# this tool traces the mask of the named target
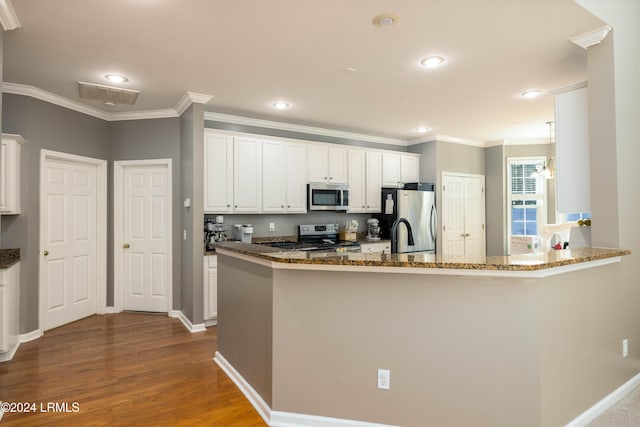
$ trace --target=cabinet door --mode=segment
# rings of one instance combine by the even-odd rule
[[[307,209],[306,195],[307,193],[307,147],[302,144],[285,144],[285,160],[286,180],[286,204],[285,208],[286,212],[295,213],[306,213]]]
[[[1,158],[0,173],[0,213],[5,214],[21,214],[20,197],[20,177],[21,155],[21,146],[24,140],[20,135],[4,134],[2,136],[0,160]]]
[[[308,147],[309,159],[309,176],[308,180],[311,182],[325,182],[329,180],[329,151],[328,147],[313,144]]]
[[[398,154],[388,154],[384,153],[382,157],[382,185],[385,187],[401,187],[401,156]]]
[[[401,156],[401,180],[402,184],[409,182],[419,182],[419,161],[418,157],[408,156]]]
[[[365,156],[366,154],[364,150],[348,150],[348,157],[349,209],[349,213],[355,213],[366,212],[366,187]]]
[[[348,178],[347,172],[348,168],[348,157],[346,148],[338,147],[329,147],[329,158],[328,162],[329,170],[329,181],[336,183],[348,183]]]
[[[276,141],[263,140],[262,145],[262,163],[263,167],[262,172],[262,212],[269,212],[280,213],[285,212],[285,205],[286,201],[285,192],[285,168],[289,165],[285,165],[284,158],[284,143]]]
[[[378,152],[366,152],[366,171],[365,175],[366,183],[365,194],[366,212],[373,213],[377,213],[381,212],[381,198],[382,176],[382,155]]]
[[[204,148],[204,213],[223,213],[232,211],[233,191],[233,136],[219,135],[205,133]]]
[[[262,141],[258,139],[245,137],[234,137],[234,181],[233,194],[234,198],[233,211],[237,213],[255,213],[260,211],[262,207],[262,187],[261,183],[262,175]]]
[[[217,318],[217,256],[215,255],[204,256],[204,276],[203,274],[204,281],[203,286],[204,296],[203,301],[204,303],[203,312],[205,320]]]

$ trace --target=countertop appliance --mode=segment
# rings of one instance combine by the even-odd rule
[[[222,242],[226,240],[227,236],[228,226],[222,223],[221,215],[220,218],[220,223],[213,219],[205,219],[204,225],[205,245],[205,250],[212,250],[214,247],[216,242]]]
[[[338,241],[339,228],[338,224],[305,224],[298,227],[298,242],[268,242],[263,244],[268,246],[280,248],[284,250],[318,251],[343,252],[360,251],[360,244],[354,241]]]
[[[344,211],[348,210],[349,204],[349,188],[347,184],[341,184],[312,182],[307,185],[308,193],[307,198],[308,210],[340,211]]]
[[[382,213],[375,216],[380,222],[380,237],[384,239],[392,239],[391,230],[393,223],[397,220],[403,218],[407,220],[411,227],[414,244],[409,246],[408,228],[402,223],[397,224],[397,253],[416,252],[431,252],[435,254],[436,248],[437,213],[436,214],[434,183],[406,183],[405,188],[417,188],[416,190],[392,188],[382,188]]]
[[[380,231],[379,220],[375,218],[371,218],[367,220],[368,229],[368,233],[366,237],[366,240],[371,241],[378,241],[381,239],[380,236]]]
[[[234,224],[235,232],[235,239],[240,241],[244,243],[252,243],[252,235],[254,230],[252,224]]]

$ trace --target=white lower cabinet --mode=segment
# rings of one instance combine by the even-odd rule
[[[206,325],[208,326],[217,324],[217,255],[206,255],[204,258],[204,272],[203,276],[204,280],[204,320]]]
[[[19,262],[6,269],[0,269],[0,362],[4,361],[11,360],[19,344],[19,335],[20,279],[20,264]]]
[[[373,242],[361,243],[361,253],[391,253],[391,245],[390,241],[379,241],[377,242]]]

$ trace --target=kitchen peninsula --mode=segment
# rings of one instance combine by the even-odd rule
[[[381,254],[282,252],[270,247],[237,243],[225,243],[218,245],[218,351],[214,359],[227,372],[263,416],[274,425],[325,425],[346,425],[348,419],[387,425],[420,426],[428,425],[527,426],[564,425],[593,404],[587,388],[592,371],[590,337],[582,331],[609,327],[604,319],[615,311],[606,303],[616,291],[616,284],[607,280],[630,250],[587,248],[513,257],[488,257],[480,262],[454,263],[429,254]],[[390,370],[390,389],[384,390],[377,387],[378,368]]]

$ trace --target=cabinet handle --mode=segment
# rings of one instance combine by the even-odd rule
[[[326,180],[329,178],[325,177],[323,178]]]
[[[227,204],[226,207],[230,207],[230,204]]]
[[[370,206],[368,205],[365,207],[370,208]]]
[[[130,247],[131,246],[127,243],[126,243],[121,246],[125,249],[129,249]]]
[[[284,208],[284,205],[281,205],[281,208]]]
[[[288,205],[287,204],[287,208],[290,208],[292,206]]]
[[[333,177],[329,177],[330,180],[333,180]]]
[[[46,250],[44,250],[44,256],[48,256],[49,254],[50,253]]]
[[[236,208],[239,206],[237,205],[233,206]]]

